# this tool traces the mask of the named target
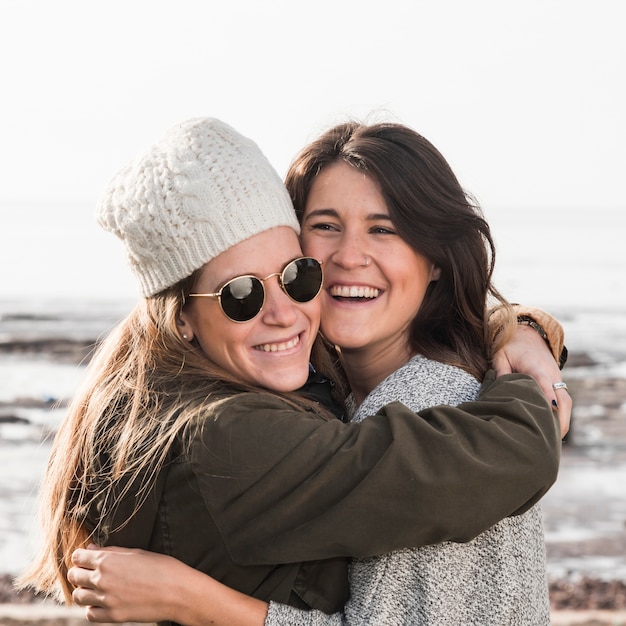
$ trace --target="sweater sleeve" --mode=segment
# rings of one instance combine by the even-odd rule
[[[345,626],[346,622],[342,613],[335,613],[330,615],[318,610],[305,611],[286,605],[274,602],[270,602],[264,626]]]
[[[433,407],[416,414],[398,402],[385,406],[378,414],[357,424],[323,419],[311,412],[297,411],[275,398],[250,393],[221,402],[213,414],[206,416],[201,433],[190,449],[192,465],[205,503],[234,561],[242,565],[290,563],[343,556],[366,557],[405,547],[415,547],[447,540],[468,541],[504,517],[527,510],[550,488],[557,476],[560,440],[558,424],[539,387],[530,377],[515,374],[498,378],[488,377],[478,400],[455,407],[445,406]]]

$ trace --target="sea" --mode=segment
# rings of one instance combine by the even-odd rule
[[[565,328],[566,344],[577,366],[564,369],[564,379],[626,378],[626,229],[617,211],[589,211],[575,212],[523,211],[488,217],[498,246],[496,285],[512,301],[538,306],[557,316]],[[36,514],[38,486],[49,454],[52,437],[64,415],[66,402],[76,391],[84,378],[85,366],[44,353],[0,353],[0,573],[16,574],[29,562],[39,542]],[[23,293],[18,291],[15,277],[5,280],[7,249],[0,253],[0,265],[4,266],[0,297],[0,343],[61,339],[92,341],[104,335],[130,311],[137,298],[126,289],[117,298],[114,285],[128,285],[127,277],[117,276],[122,264],[108,265],[101,246],[95,252],[82,244],[80,260],[68,251],[63,238],[67,233],[48,233],[60,257],[50,254],[45,288],[38,292],[32,278]],[[546,496],[547,540],[556,542],[623,531],[626,525],[626,461],[565,465],[554,489]],[[569,559],[564,557],[549,564],[549,574],[555,577],[585,575],[626,580],[626,553]],[[576,515],[560,515],[567,507],[594,508],[601,512],[582,528]],[[65,270],[72,261],[71,281]],[[626,420],[626,397],[623,401],[622,412]],[[94,287],[93,275],[99,277]]]

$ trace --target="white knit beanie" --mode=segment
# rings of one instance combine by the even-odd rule
[[[289,226],[299,235],[300,228],[288,193],[280,177],[255,143],[241,135],[229,126],[214,118],[194,118],[175,126],[143,156],[129,164],[114,177],[99,203],[97,210],[97,223],[121,239],[126,246],[129,263],[139,280],[142,295],[151,296],[178,282],[230,247],[254,235],[279,226]]]

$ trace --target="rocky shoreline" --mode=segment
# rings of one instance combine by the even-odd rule
[[[10,355],[29,356],[37,358],[43,358],[60,363],[84,364],[88,363],[97,343],[92,340],[40,337],[30,338],[8,339],[0,342],[0,354]]]

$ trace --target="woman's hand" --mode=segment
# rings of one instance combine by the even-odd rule
[[[554,357],[543,338],[531,327],[521,323],[516,329],[514,336],[494,356],[492,364],[498,376],[515,372],[527,374],[535,378],[545,394],[548,401],[558,413],[562,438],[568,432],[570,424],[572,405],[572,400],[566,389],[555,390],[552,385],[558,382],[562,382],[562,376]]]
[[[110,547],[99,549],[91,545],[89,549],[78,549],[73,554],[72,559],[74,566],[68,571],[68,581],[76,587],[71,597],[75,603],[86,608],[86,619],[93,622],[152,622],[164,620],[174,620],[176,616],[176,595],[172,588],[177,580],[177,567],[183,565],[171,557],[140,550]]]
[[[77,588],[72,593],[73,602],[85,608],[85,618],[92,622],[142,622],[173,621],[190,626],[199,626],[207,624],[239,626],[263,626],[267,612],[267,603],[244,595],[225,586],[206,575],[186,565],[172,557],[137,549],[89,546],[89,549],[77,549],[72,556],[73,566],[68,573],[68,581]]]

